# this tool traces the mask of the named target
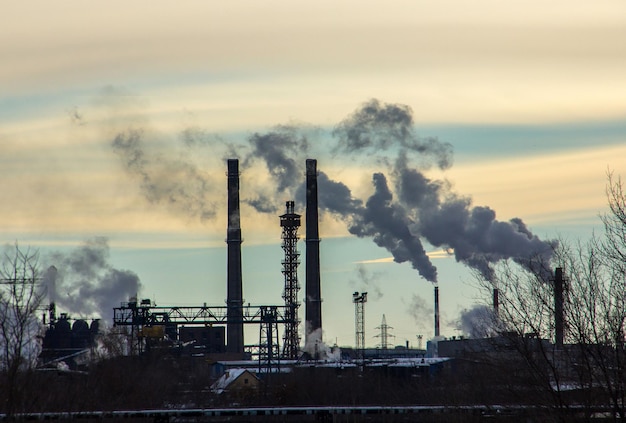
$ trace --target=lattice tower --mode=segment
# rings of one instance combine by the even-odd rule
[[[301,223],[301,215],[294,213],[294,201],[286,201],[286,213],[280,217],[280,222],[282,229],[282,247],[284,251],[284,259],[282,262],[283,268],[282,272],[284,276],[284,287],[283,298],[285,302],[286,310],[286,321],[284,335],[283,356],[288,359],[298,359],[300,337],[299,339],[298,328],[299,324],[298,313],[299,304],[298,299],[298,293],[300,289],[297,272],[298,267],[300,263],[299,258],[300,255],[297,249],[298,234],[297,233]]]
[[[353,302],[355,305],[355,329],[356,347],[355,347],[358,358],[363,359],[364,353],[365,326],[364,321],[364,305],[367,300],[367,292],[362,293],[354,292],[353,297]]]

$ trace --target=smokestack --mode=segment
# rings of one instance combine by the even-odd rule
[[[319,250],[318,207],[317,178],[317,161],[314,159],[306,159],[306,276],[305,319],[306,317],[305,329],[306,339],[313,332],[322,328],[321,303],[320,273]]]
[[[493,311],[495,316],[497,317],[499,313],[499,292],[498,288],[494,288],[493,291]]]
[[[564,303],[563,294],[563,284],[564,282],[562,268],[555,268],[555,277],[553,281],[554,285],[555,322],[555,342],[557,349],[562,349],[564,341],[564,322],[563,301]]]
[[[435,315],[434,316],[434,320],[435,328],[434,326],[435,335],[434,335],[436,338],[440,336],[440,327],[439,298],[439,290],[438,285],[435,285],[434,292],[434,299],[435,303],[434,310]]]
[[[227,351],[233,353],[243,353],[244,347],[243,324],[243,310],[241,252],[241,245],[242,241],[240,223],[239,180],[238,159],[228,159],[227,163],[228,169],[228,210],[227,245]]]

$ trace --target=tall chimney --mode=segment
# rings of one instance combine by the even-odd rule
[[[241,246],[242,240],[240,223],[239,180],[238,159],[228,159],[227,163],[228,169],[228,210],[227,245],[227,352],[242,354],[244,349],[243,322],[243,310],[241,252]]]
[[[496,318],[499,314],[499,292],[498,288],[494,288],[493,291],[493,308],[494,316],[496,316]]]
[[[554,295],[555,317],[555,344],[558,349],[562,349],[564,341],[564,320],[563,301],[564,303],[563,294],[563,284],[564,282],[562,268],[555,268],[555,277],[553,281],[554,285]]]
[[[440,336],[440,323],[439,302],[439,290],[438,285],[435,285],[434,292],[434,302],[435,300],[434,311],[435,315],[434,316],[434,326],[435,324],[434,331],[434,335],[436,338]]]
[[[310,334],[315,331],[322,328],[321,303],[320,272],[319,249],[318,206],[317,181],[317,161],[314,159],[306,159],[306,254],[305,321],[305,343],[307,343]]]

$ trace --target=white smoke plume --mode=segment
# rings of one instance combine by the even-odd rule
[[[324,361],[341,361],[341,350],[337,347],[331,347],[322,341],[322,329],[318,328],[307,335],[302,351],[313,359]]]
[[[122,301],[127,301],[132,296],[136,296],[141,289],[141,284],[138,276],[131,271],[114,268],[109,262],[109,248],[107,239],[103,237],[99,237],[86,241],[83,245],[68,253],[53,252],[45,260],[49,266],[44,274],[43,284],[51,301],[56,303],[57,309],[77,317],[94,318],[101,318],[108,322],[112,321],[114,307],[118,307]]]
[[[433,326],[434,309],[432,305],[420,296],[414,293],[411,298],[407,300],[402,299],[405,304],[407,314],[413,317],[417,329],[423,332],[432,330]]]
[[[358,285],[357,290],[363,292],[368,292],[369,298],[375,300],[382,298],[384,294],[379,283],[383,276],[382,272],[371,272],[362,264],[357,264],[355,271],[357,276],[356,280],[352,280],[353,284]]]
[[[493,336],[497,333],[497,319],[492,307],[490,307],[483,305],[476,305],[471,308],[462,310],[457,323],[457,328],[465,336],[473,338],[483,338]]]

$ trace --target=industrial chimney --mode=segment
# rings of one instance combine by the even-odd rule
[[[306,159],[306,254],[305,321],[305,343],[308,344],[308,339],[310,334],[315,331],[322,328],[321,303],[320,273],[319,250],[318,205],[317,182],[317,161],[314,159]]]
[[[554,295],[555,317],[555,344],[558,349],[562,349],[564,341],[564,316],[563,305],[564,301],[563,296],[563,289],[564,281],[562,268],[555,268],[555,276],[553,281],[554,285]]]
[[[228,210],[227,245],[227,352],[243,354],[244,350],[243,319],[242,271],[241,262],[241,246],[242,240],[240,222],[239,181],[238,159],[228,159],[227,163],[228,169]]]
[[[493,288],[493,310],[494,316],[498,317],[499,313],[499,292],[498,288]]]
[[[439,290],[438,285],[435,285],[434,292],[434,299],[435,303],[434,308],[434,335],[437,339],[440,335],[440,324],[439,301]]]

